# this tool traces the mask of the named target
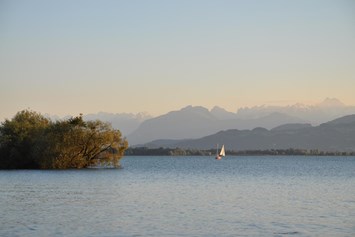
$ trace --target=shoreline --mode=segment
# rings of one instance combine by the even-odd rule
[[[240,150],[242,151],[227,150],[226,152],[228,156],[355,156],[355,151],[324,151],[316,149],[300,149],[288,148],[290,149],[251,150]],[[154,148],[139,147],[135,148],[128,148],[126,151],[124,156],[211,156],[215,155],[216,151],[215,149],[202,150],[194,149],[168,148]]]

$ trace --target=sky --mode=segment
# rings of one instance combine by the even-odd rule
[[[334,97],[348,105],[355,105],[355,0],[301,0],[293,1],[271,0],[267,1],[207,0],[117,0],[113,1],[67,0],[56,1],[52,0],[0,0],[0,120],[13,117],[20,110],[29,109],[42,113],[62,116],[101,112],[122,113],[148,112],[153,115],[158,115],[190,105],[200,105],[209,108],[217,105],[234,112],[240,107],[262,105],[285,105],[299,102],[309,104],[320,102],[327,97]]]

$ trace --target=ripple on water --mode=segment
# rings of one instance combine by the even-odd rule
[[[217,163],[212,157],[127,157],[122,160],[123,169],[102,170],[26,171],[0,171],[0,236],[180,236],[354,236],[355,202],[355,157],[229,157]]]

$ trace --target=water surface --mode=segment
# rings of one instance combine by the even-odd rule
[[[210,157],[126,157],[121,161],[123,169],[51,170],[24,170],[0,171],[0,236],[355,236],[355,157],[277,157],[266,156],[262,157],[230,157],[217,161]]]

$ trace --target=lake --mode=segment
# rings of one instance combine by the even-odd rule
[[[227,157],[218,161],[211,157],[124,157],[121,162],[123,169],[49,170],[24,170],[0,171],[0,236],[163,236],[355,236],[355,157],[329,157],[265,156],[240,157]]]

